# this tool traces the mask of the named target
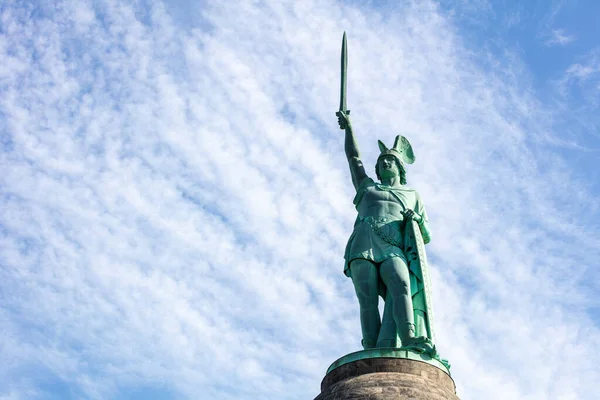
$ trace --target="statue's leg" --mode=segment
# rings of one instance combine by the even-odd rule
[[[371,261],[360,259],[355,259],[350,264],[351,276],[358,299],[360,307],[360,318],[363,337],[362,344],[364,349],[375,348],[381,324],[380,316],[378,306],[378,272],[376,267]]]
[[[389,348],[400,347],[398,339],[398,332],[394,318],[393,307],[393,302],[391,292],[387,291],[385,299],[385,303],[379,336],[377,342],[377,348]]]
[[[401,257],[394,257],[384,261],[380,267],[381,278],[385,284],[393,305],[393,315],[402,344],[405,345],[409,343],[411,339],[415,337],[415,330],[413,308],[410,287],[410,274],[406,263]]]

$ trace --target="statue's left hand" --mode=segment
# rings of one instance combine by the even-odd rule
[[[414,219],[417,223],[420,223],[422,219],[422,217],[418,214],[413,211],[414,210],[408,209],[403,212],[403,215],[406,220]]]

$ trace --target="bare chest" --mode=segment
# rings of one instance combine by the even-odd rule
[[[359,214],[364,217],[370,216],[379,217],[392,217],[395,219],[402,219],[402,212],[407,209],[414,209],[415,199],[411,192],[405,193],[402,191],[383,190],[375,186],[367,189],[358,208]]]

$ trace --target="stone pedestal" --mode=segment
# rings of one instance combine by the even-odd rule
[[[321,393],[314,400],[397,400],[460,400],[456,395],[454,382],[444,366],[438,366],[431,360],[417,360],[406,357],[397,357],[393,358],[378,356],[368,359],[368,354],[360,356],[361,351],[344,357],[333,364],[329,369],[321,385]]]

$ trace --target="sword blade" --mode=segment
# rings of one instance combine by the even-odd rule
[[[341,77],[340,100],[340,106],[339,110],[345,112],[347,111],[346,98],[347,76],[347,45],[346,32],[344,32],[343,37],[342,43],[341,58]]]

